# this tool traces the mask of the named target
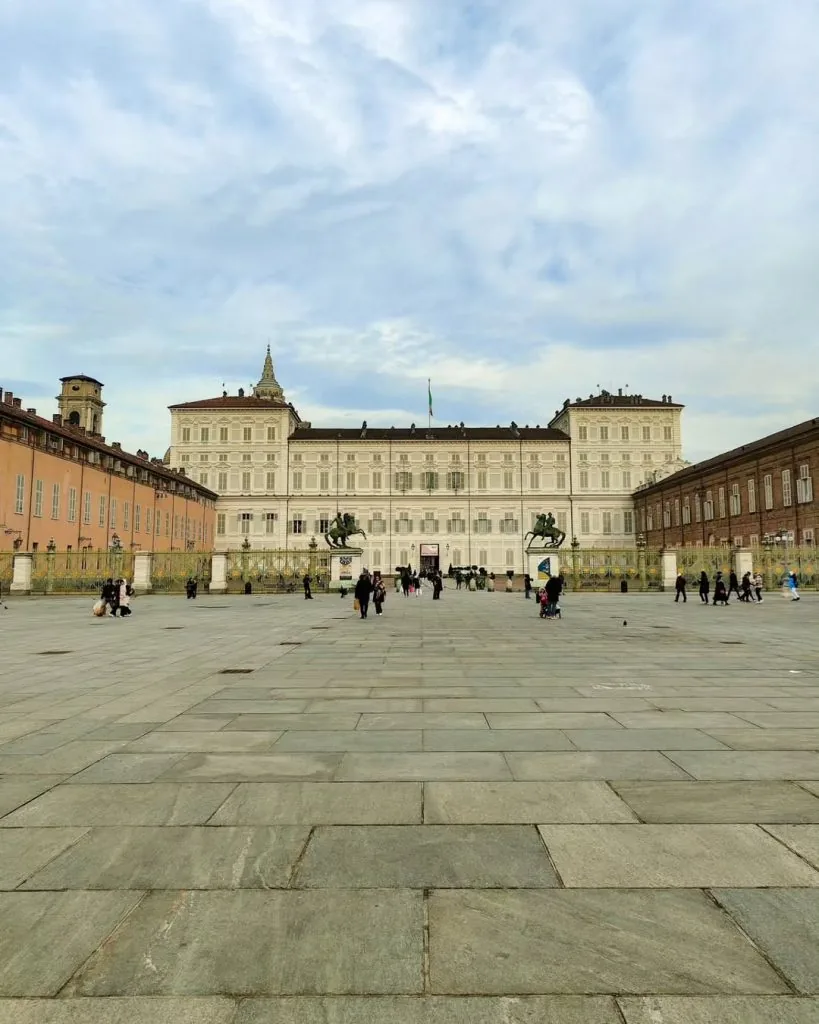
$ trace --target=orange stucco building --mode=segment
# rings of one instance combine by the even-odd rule
[[[106,550],[119,542],[125,551],[209,551],[213,547],[216,494],[140,450],[137,454],[125,453],[117,443],[107,443],[102,435],[102,384],[88,376],[63,377],[58,413],[49,420],[22,406],[21,399],[0,389],[0,551],[44,551],[52,540],[58,551]]]

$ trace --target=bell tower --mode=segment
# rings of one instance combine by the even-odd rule
[[[83,375],[76,375],[61,378],[62,391],[57,399],[59,412],[65,424],[82,427],[90,434],[103,434],[103,411],[106,403],[102,401],[101,394],[104,385],[96,379]]]
[[[270,399],[276,401],[283,402],[284,398],[283,391],[275,376],[270,347],[268,344],[264,363],[262,376],[258,383],[253,389],[253,393],[254,397]]]

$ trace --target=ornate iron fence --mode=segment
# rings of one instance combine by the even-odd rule
[[[99,591],[107,578],[129,580],[133,578],[134,553],[121,551],[35,552],[32,557],[32,593],[51,594],[72,594],[93,593]]]
[[[624,549],[575,549],[561,555],[560,569],[574,591],[612,592],[621,591],[624,580],[630,591],[658,590],[662,588],[662,559],[659,549],[635,548]]]
[[[0,552],[0,593],[8,593],[13,579],[13,572],[14,552]]]
[[[677,567],[678,572],[684,574],[690,585],[696,582],[702,571],[706,572],[712,587],[717,572],[722,572],[726,579],[734,567],[733,549],[729,546],[709,547],[693,547],[687,546],[676,549]]]
[[[248,583],[254,593],[295,593],[301,591],[303,577],[308,574],[312,577],[312,589],[317,592],[329,590],[330,577],[330,554],[325,552],[305,550],[244,550],[227,552],[227,573],[228,593],[243,593]]]
[[[752,549],[755,570],[761,571],[768,589],[778,587],[791,571],[796,571],[799,587],[808,590],[819,589],[819,553],[814,546],[776,546],[769,549],[762,547]]]
[[[154,593],[164,593],[183,592],[187,581],[192,578],[196,580],[202,590],[206,590],[211,578],[211,554],[198,552],[177,551],[153,553],[151,567],[151,588]]]

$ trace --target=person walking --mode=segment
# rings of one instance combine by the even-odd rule
[[[121,618],[131,615],[130,603],[133,591],[130,585],[124,580],[119,580],[118,606]]]
[[[358,603],[361,620],[367,618],[368,608],[372,591],[372,583],[368,574],[363,572],[360,575],[355,587],[354,596]]]
[[[303,584],[304,594],[305,600],[313,600],[311,587],[312,581],[310,576],[308,572],[303,578]]]
[[[800,601],[800,596],[798,592],[798,582],[796,572],[793,569],[787,576],[786,582],[790,592],[792,601]]]
[[[387,596],[386,589],[383,579],[379,571],[375,571],[373,575],[372,586],[372,596],[377,617],[383,614],[382,608]]]
[[[563,588],[560,576],[550,576],[546,583],[544,588],[546,596],[545,617],[553,619],[559,614],[558,610],[559,600]]]
[[[675,588],[676,592],[675,599],[675,603],[679,603],[680,596],[682,596],[683,602],[687,604],[686,583],[686,577],[681,573],[676,577]]]
[[[455,575],[456,583],[456,590],[461,590],[463,585],[463,576],[462,571],[458,570]]]
[[[188,600],[195,600],[197,595],[198,583],[194,577],[189,577],[186,583],[186,595]]]
[[[741,600],[745,603],[752,603],[753,601],[751,577],[750,571],[746,571],[743,575],[741,582]]]
[[[762,595],[764,584],[763,577],[758,571],[753,578],[753,584],[756,595],[757,603],[762,603],[763,600]]]
[[[526,573],[524,576],[524,595],[527,600],[531,598],[532,582],[530,574]]]
[[[707,605],[709,603],[710,583],[707,573],[703,570],[700,575],[699,584],[699,593],[701,601]]]
[[[721,572],[718,572],[716,577],[714,590],[713,605],[720,603],[727,607],[729,595]]]
[[[405,569],[402,574],[401,581],[402,590],[405,598],[409,596],[411,581],[411,577],[408,569]]]
[[[741,600],[741,594],[739,588],[739,583],[737,575],[735,571],[731,570],[729,577],[729,585],[727,593],[728,600],[732,593],[736,593],[738,599]]]

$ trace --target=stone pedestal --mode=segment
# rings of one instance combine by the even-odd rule
[[[134,556],[134,572],[132,584],[134,590],[136,594],[143,594],[150,593],[152,589],[152,581],[151,577],[152,567],[152,556],[151,552],[136,552]]]
[[[526,570],[530,576],[534,588],[542,587],[550,577],[560,575],[560,558],[557,549],[542,549],[538,551],[534,550],[527,552],[527,566]]]
[[[226,553],[213,553],[211,561],[211,578],[208,589],[211,594],[223,594],[227,592],[227,565],[228,559]]]
[[[735,553],[734,567],[738,578],[740,581],[746,572],[754,573],[753,557],[753,553],[751,549],[743,548],[738,548]]]
[[[31,592],[33,557],[32,553],[16,553],[13,559],[13,576],[10,589],[11,593],[30,594]]]
[[[661,553],[663,590],[674,590],[678,573],[676,550],[672,549],[664,549]]]
[[[335,549],[331,551],[330,560],[330,590],[337,591],[343,588],[352,589],[361,574],[363,553],[362,549],[347,548],[347,549]]]

